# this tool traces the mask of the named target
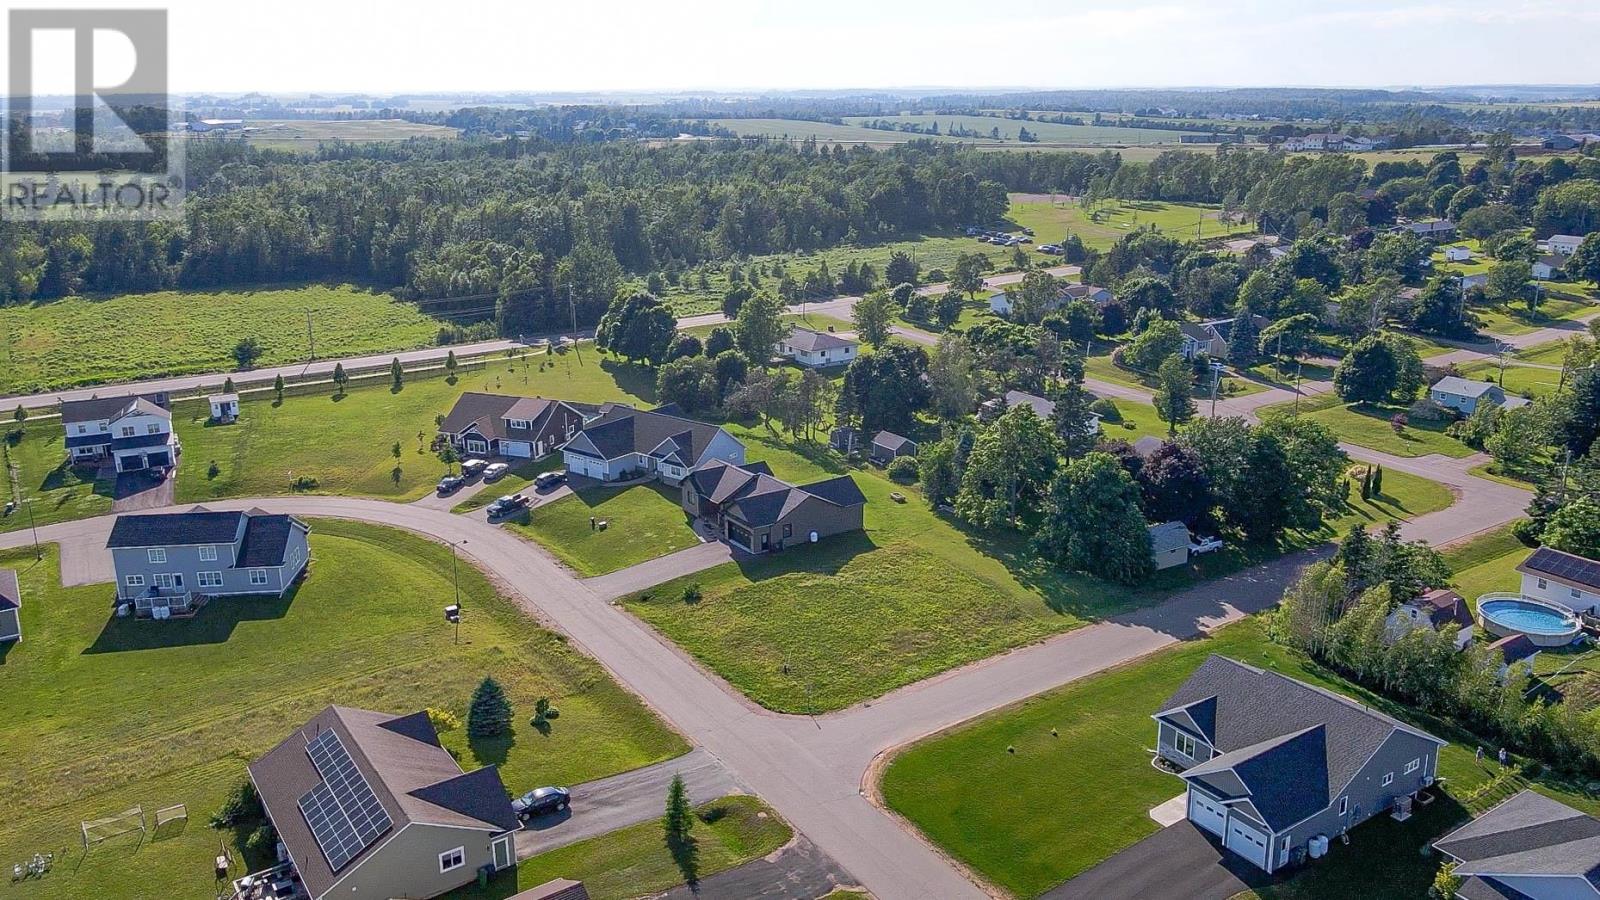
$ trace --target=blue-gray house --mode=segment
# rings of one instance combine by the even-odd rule
[[[123,515],[116,519],[108,543],[115,570],[118,602],[133,604],[135,613],[161,618],[192,613],[213,597],[252,595],[283,596],[305,570],[309,560],[308,525],[292,516],[266,513],[260,510],[219,512],[198,507],[183,513]]]

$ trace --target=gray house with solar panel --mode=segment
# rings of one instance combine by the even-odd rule
[[[309,563],[308,525],[290,515],[270,514],[256,508],[248,511],[212,511],[198,506],[184,513],[122,515],[116,519],[106,546],[112,554],[118,603],[131,603],[137,615],[164,618],[191,614],[214,597],[257,595],[283,596],[303,573]]]
[[[1180,774],[1187,787],[1186,819],[1217,838],[1225,847],[1271,874],[1374,816],[1388,813],[1401,820],[1410,817],[1413,798],[1435,780],[1438,753],[1446,742],[1341,695],[1214,654],[1153,714],[1158,726],[1157,755]]]
[[[402,716],[332,705],[248,767],[249,775],[308,897],[431,898],[474,881],[481,869],[491,873],[516,864],[514,833],[520,827],[507,791],[494,765],[464,773],[439,740],[425,710]]]

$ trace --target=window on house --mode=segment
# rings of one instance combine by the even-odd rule
[[[1381,784],[1385,786],[1392,784],[1394,777],[1392,772],[1384,774]]]
[[[147,555],[148,562],[158,564],[164,564],[167,560],[167,555],[164,548],[153,548],[148,550]]]
[[[131,426],[123,426],[120,430],[121,437],[133,437],[135,434],[135,429]]]
[[[1195,757],[1196,749],[1196,741],[1190,736],[1181,732],[1176,734],[1173,743],[1174,749],[1182,755],[1191,759]]]
[[[1583,595],[1582,591],[1575,589],[1569,589],[1570,597],[1575,600],[1581,599]]]
[[[201,546],[199,549],[199,559],[202,561],[214,561],[218,559],[216,546]]]
[[[1537,578],[1537,585],[1540,590],[1545,590],[1548,586],[1547,580],[1543,578]]]
[[[1339,799],[1338,810],[1338,815],[1345,815],[1348,811],[1348,797],[1342,797]]]
[[[461,867],[465,864],[464,847],[459,847],[439,854],[440,873],[445,873]]]
[[[145,579],[143,575],[129,575],[125,577],[125,584],[130,587],[142,587],[145,583]]]
[[[254,568],[249,571],[249,583],[253,586],[263,586],[268,583],[267,572],[266,568]]]
[[[793,533],[792,524],[786,523],[783,527],[783,537],[786,539],[791,538]]]
[[[205,588],[220,588],[223,584],[223,577],[221,571],[197,572],[197,582],[200,587]]]
[[[160,589],[170,589],[176,586],[177,580],[172,573],[157,573],[152,576],[153,580],[154,586]]]
[[[77,434],[87,434],[87,425],[83,424],[77,424]]]
[[[1420,766],[1420,759],[1414,759],[1406,764],[1405,773],[1409,774],[1417,770]]]

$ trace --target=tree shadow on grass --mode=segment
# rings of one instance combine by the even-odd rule
[[[880,549],[865,531],[836,535],[823,539],[816,545],[803,544],[787,550],[754,556],[739,554],[734,561],[746,579],[756,582],[793,573],[836,575],[858,557]],[[885,559],[883,564],[892,565],[892,560]]]
[[[601,369],[611,377],[619,388],[629,395],[647,403],[655,403],[657,399],[656,388],[657,374],[654,369],[638,363],[632,363],[610,358],[602,358],[599,364]]]
[[[697,893],[699,867],[698,842],[691,834],[678,837],[667,835],[664,840],[673,861],[691,891]]]
[[[111,616],[94,642],[82,652],[86,654],[112,653],[198,645],[227,643],[240,622],[280,619],[286,615],[298,591],[297,585],[281,598],[267,596],[220,598],[209,603],[192,618],[157,621],[132,617],[122,618]]]
[[[504,765],[509,756],[510,751],[516,742],[515,728],[511,728],[505,734],[491,737],[468,737],[468,743],[475,757],[484,765]]]
[[[842,474],[848,471],[842,458],[825,443],[802,441],[791,442],[779,437],[775,438],[765,431],[748,433],[745,437],[747,443],[753,442],[780,452],[790,453],[801,457],[823,471],[833,475]]]

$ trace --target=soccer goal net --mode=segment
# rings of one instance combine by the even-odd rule
[[[86,849],[92,846],[117,837],[137,831],[143,833],[146,829],[145,818],[142,807],[137,806],[120,813],[102,818],[82,821],[81,828],[83,843]]]

